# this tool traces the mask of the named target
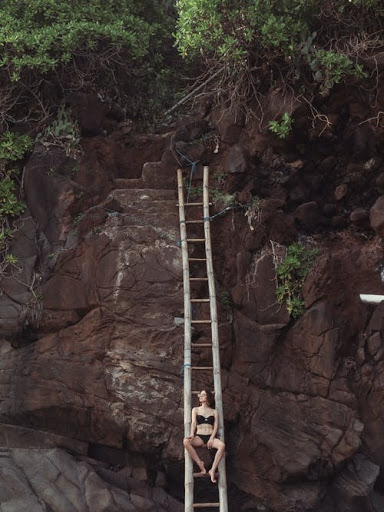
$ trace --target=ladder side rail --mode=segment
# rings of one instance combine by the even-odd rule
[[[178,168],[177,172],[179,213],[183,275],[184,303],[184,364],[183,368],[184,382],[184,437],[190,436],[191,414],[192,379],[191,376],[192,367],[191,354],[191,318],[189,268],[188,253],[187,236],[185,218],[184,199],[182,171]],[[185,512],[193,512],[193,463],[188,453],[184,449],[185,467]]]
[[[219,417],[219,427],[218,431],[220,439],[224,442],[224,423],[220,363],[217,308],[212,256],[212,252],[210,230],[209,195],[209,167],[205,166],[203,173],[203,202],[204,224],[204,230],[206,242],[205,246],[206,250],[208,285],[210,304],[212,347],[213,375],[216,407]],[[225,455],[219,463],[219,481],[218,485],[219,489],[220,508],[220,512],[228,512],[226,471],[225,462]]]

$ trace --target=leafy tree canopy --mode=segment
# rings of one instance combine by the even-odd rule
[[[3,100],[0,104],[0,123],[10,126],[15,119],[46,119],[46,113],[55,110],[68,91],[92,92],[117,101],[131,115],[151,117],[159,103],[149,104],[149,97],[160,89],[159,97],[169,95],[171,88],[168,83],[171,79],[166,61],[167,53],[173,47],[172,34],[174,27],[174,5],[168,0],[58,0],[0,0],[0,15],[2,23],[0,29],[0,79]],[[139,96],[147,97],[148,103],[144,102]]]
[[[282,79],[289,84],[314,90],[325,96],[334,85],[351,77],[362,78],[365,74],[360,61],[365,52],[374,50],[382,45],[380,32],[384,24],[384,8],[382,0],[176,0],[178,15],[176,36],[176,44],[182,55],[188,59],[203,58],[212,70],[224,65],[227,70],[235,71],[239,83],[241,74],[257,71],[265,86],[270,86]],[[257,87],[258,83],[251,83]]]
[[[116,51],[123,48],[129,52],[132,59],[137,60],[148,54],[153,37],[161,32],[161,25],[165,19],[160,8],[153,4],[148,8],[148,2],[136,2],[132,0],[115,0],[111,1],[91,0],[68,0],[64,1],[50,0],[7,0],[0,3],[0,14],[2,22],[0,29],[0,44],[2,48],[0,66],[8,68],[14,81],[18,79],[22,70],[28,68],[44,71],[52,70],[60,64],[69,62],[75,54],[95,50],[101,42],[108,43]]]

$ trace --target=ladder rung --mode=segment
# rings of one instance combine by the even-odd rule
[[[205,303],[210,302],[210,299],[208,298],[203,298],[199,299],[195,298],[196,299],[191,299],[191,302],[198,303],[204,302]]]
[[[206,343],[208,344],[200,343],[202,344],[196,343],[191,343],[191,347],[212,347],[212,344]]]
[[[207,259],[205,258],[188,258],[189,261],[207,261]]]
[[[184,206],[203,206],[204,204],[205,203],[199,202],[193,203],[193,202],[191,203],[184,203]],[[212,202],[207,203],[211,206],[212,204]],[[176,206],[180,206],[181,205],[177,203]]]
[[[192,277],[191,276],[190,281],[208,281],[208,278],[206,277],[207,278],[203,277]]]
[[[214,503],[199,503],[193,504],[193,507],[196,508],[202,508],[215,507],[219,507],[220,505],[221,504],[216,502]]]
[[[187,224],[197,224],[204,223],[204,220],[188,220],[184,222]]]
[[[191,324],[210,324],[211,322],[211,320],[191,320]]]
[[[213,370],[213,367],[191,367],[192,370]]]
[[[191,238],[193,239],[186,239],[187,242],[205,242],[205,238],[199,239],[195,239]]]
[[[201,391],[191,391],[191,393],[196,395],[200,394]],[[213,391],[211,391],[212,394],[216,394],[215,393],[214,389]],[[197,473],[194,475],[200,475],[200,474],[201,473]],[[207,475],[202,475],[200,476],[208,476],[208,472]]]

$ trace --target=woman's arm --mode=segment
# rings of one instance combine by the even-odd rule
[[[196,426],[196,408],[193,408],[192,411],[192,417],[191,424],[190,437],[193,438],[195,434]]]
[[[207,444],[208,449],[212,448],[212,444],[216,436],[218,429],[218,414],[216,410],[214,410],[214,416],[215,422],[214,420],[213,430],[210,438]]]

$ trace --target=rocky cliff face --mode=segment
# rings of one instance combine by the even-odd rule
[[[383,509],[384,491],[382,479],[384,426],[382,420],[383,308],[361,304],[359,293],[383,293],[383,131],[379,120],[366,122],[370,101],[343,89],[319,106],[318,117],[311,117],[305,105],[296,104],[294,131],[287,142],[280,142],[260,123],[213,111],[208,124],[201,120],[185,121],[164,135],[136,136],[117,126],[115,131],[82,139],[82,153],[76,159],[59,148],[36,147],[25,168],[24,183],[28,212],[18,221],[19,229],[12,250],[21,266],[8,269],[1,282],[0,310],[1,342],[1,388],[0,417],[2,424],[0,463],[2,510],[70,511],[183,510],[182,413],[183,298],[175,176],[175,168],[186,163],[181,154],[210,165],[213,190],[219,190],[213,210],[212,231],[219,308],[230,510],[344,512]],[[286,246],[297,240],[319,250],[317,260],[303,287],[305,314],[295,321],[276,297],[276,265]],[[286,98],[269,98],[264,109],[284,110]],[[236,206],[223,212],[225,195],[236,194]],[[203,340],[208,332],[196,329],[193,338]],[[193,385],[208,388],[211,382],[203,379]],[[202,348],[194,356],[203,362],[206,356]],[[200,162],[192,185],[199,185]]]

